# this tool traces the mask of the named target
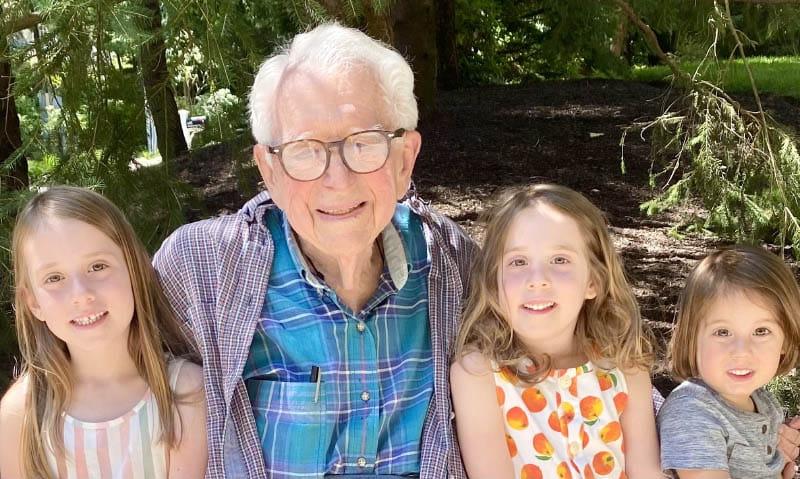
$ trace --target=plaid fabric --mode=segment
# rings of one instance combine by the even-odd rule
[[[428,319],[427,277],[430,266],[420,220],[403,205],[398,205],[393,220],[380,237],[386,262],[376,290],[361,311],[353,312],[338,300],[335,293],[311,272],[294,240],[294,236],[281,210],[271,210],[265,218],[275,249],[266,300],[243,373],[252,405],[269,478],[316,477],[320,474],[418,474],[422,429],[433,389],[433,366]],[[315,365],[321,370],[319,390],[310,372]]]
[[[183,226],[168,238],[153,259],[166,294],[175,312],[195,339],[204,361],[204,381],[208,407],[209,478],[239,477],[266,478],[266,471],[252,411],[242,374],[266,294],[274,252],[274,244],[263,222],[265,211],[275,207],[265,191],[248,202],[238,213]],[[461,303],[465,296],[471,259],[478,247],[455,223],[433,211],[412,193],[404,203],[421,218],[431,263],[428,278],[428,311],[433,359],[434,389],[423,427],[419,477],[426,478],[466,478],[453,428],[448,376],[449,361],[458,327]]]

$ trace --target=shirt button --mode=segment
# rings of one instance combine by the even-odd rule
[[[575,457],[582,451],[582,447],[580,443],[576,442],[570,442],[568,452],[571,459]]]
[[[360,468],[366,467],[367,463],[367,462],[366,458],[362,457],[358,457],[356,461],[358,467],[362,467]]]
[[[363,391],[360,396],[361,400],[365,402],[369,401],[370,397],[370,395],[368,391]]]
[[[770,455],[772,454],[772,448],[771,446],[767,446],[767,454]]]
[[[571,378],[566,375],[559,378],[559,384],[562,389],[566,389],[570,387],[571,383]]]
[[[365,323],[363,321],[359,321],[356,326],[358,332],[362,333],[365,331],[366,327]]]
[[[767,432],[767,425],[762,425],[762,434],[766,434]]]

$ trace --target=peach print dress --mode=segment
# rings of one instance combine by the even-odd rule
[[[606,370],[595,367],[590,361],[578,367],[554,370],[542,381],[535,384],[524,384],[510,370],[504,369],[494,374],[498,402],[502,410],[505,423],[507,445],[514,465],[515,475],[519,479],[566,478],[625,478],[624,446],[619,418],[627,403],[627,387],[623,373],[617,368]]]

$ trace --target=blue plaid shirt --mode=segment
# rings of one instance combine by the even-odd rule
[[[392,221],[381,235],[385,261],[384,270],[372,297],[359,312],[352,311],[308,267],[284,214],[274,209],[264,217],[276,249],[265,300],[243,372],[265,460],[271,478],[318,477],[324,474],[419,474],[422,429],[433,390],[433,365],[428,318],[427,281],[430,264],[420,218],[399,204]],[[311,376],[312,367],[319,367],[319,389]]]
[[[206,478],[211,479],[239,478],[262,479],[268,476],[269,464],[265,462],[247,390],[242,375],[266,296],[276,248],[264,221],[266,214],[277,208],[265,191],[247,202],[237,213],[192,223],[181,227],[165,241],[153,260],[163,288],[175,313],[197,345],[203,360],[204,387],[206,393],[209,458]],[[450,356],[453,350],[462,301],[466,294],[471,260],[478,247],[455,223],[432,210],[411,191],[402,204],[412,210],[420,218],[430,260],[427,295],[428,318],[433,359],[433,393],[423,428],[420,452],[420,475],[422,479],[466,479],[454,430],[448,378]]]

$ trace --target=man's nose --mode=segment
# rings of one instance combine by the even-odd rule
[[[348,168],[342,155],[342,151],[338,145],[328,145],[327,147],[330,153],[329,165],[322,178],[326,186],[333,186],[342,183],[347,183],[352,180],[354,173]]]

